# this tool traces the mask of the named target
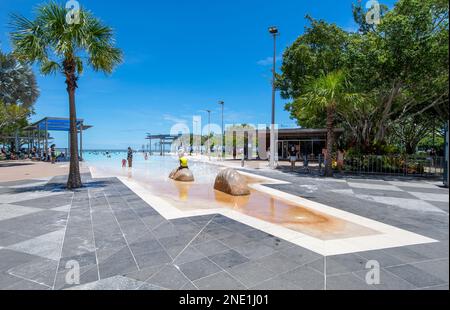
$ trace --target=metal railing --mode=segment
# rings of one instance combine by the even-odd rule
[[[345,157],[343,163],[337,165],[337,169],[344,173],[361,174],[371,174],[401,176],[410,176],[435,177],[444,176],[445,158],[443,157],[404,156],[400,155],[363,155],[361,156],[357,156]]]

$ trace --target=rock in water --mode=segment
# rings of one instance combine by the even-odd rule
[[[250,194],[250,190],[244,177],[235,170],[230,168],[220,171],[218,174],[215,181],[214,189],[225,193],[234,196],[244,196]]]
[[[178,170],[178,168],[174,170],[173,170],[170,175],[169,178],[170,178],[176,181],[185,182],[192,182],[194,181],[194,177],[192,172],[187,168],[182,169]]]

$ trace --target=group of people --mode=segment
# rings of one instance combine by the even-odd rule
[[[35,147],[28,151],[25,149],[21,149],[17,152],[11,151],[7,151],[4,146],[0,150],[0,159],[14,160],[25,159],[37,160],[41,161],[50,162],[54,164],[58,161],[64,161],[67,155],[63,152],[57,155],[56,148],[56,144],[52,144],[47,150],[39,150]]]
[[[57,145],[53,144],[47,149],[47,152],[38,152],[36,148],[34,146],[31,152],[31,158],[47,162],[52,162],[50,163],[54,164],[58,161],[64,161],[66,158],[66,154],[62,151],[58,156],[56,150],[56,146]]]
[[[291,146],[291,148],[287,150],[287,154],[289,161],[291,165],[291,171],[295,171],[296,164],[299,160],[300,151],[294,146]],[[306,153],[302,156],[303,162],[303,168],[308,172],[310,171],[309,166],[310,156]],[[322,166],[325,162],[324,158],[325,158],[324,154],[325,150],[323,150],[323,153],[318,155],[319,168],[320,170]],[[270,161],[270,150],[269,148],[267,152],[269,161]]]

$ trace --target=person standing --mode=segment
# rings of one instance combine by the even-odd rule
[[[289,154],[291,165],[291,171],[293,171],[295,170],[295,166],[297,161],[297,152],[295,147],[293,145]]]
[[[132,151],[131,147],[128,147],[128,155],[127,153],[128,167],[131,168],[132,168],[133,156],[133,149]]]
[[[55,151],[56,145],[54,144],[52,145],[51,145],[50,149],[51,163],[54,164],[56,163],[56,149]]]

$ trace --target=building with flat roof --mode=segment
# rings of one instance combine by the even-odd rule
[[[287,128],[285,129],[278,129],[278,134],[276,142],[279,160],[287,160],[289,151],[294,147],[300,159],[305,154],[307,154],[311,161],[318,157],[326,147],[327,137],[327,129],[316,129],[294,128]],[[336,139],[337,138],[344,133],[344,129],[340,128],[334,129]],[[267,145],[270,146],[270,130],[267,133]]]

